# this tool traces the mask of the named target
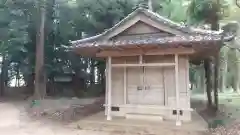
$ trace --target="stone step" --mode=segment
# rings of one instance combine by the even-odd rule
[[[133,113],[128,113],[125,115],[126,119],[129,119],[142,120],[157,121],[163,121],[163,117],[161,115],[151,114],[147,114]]]

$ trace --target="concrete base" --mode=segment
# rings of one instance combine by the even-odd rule
[[[128,113],[127,115],[126,113],[126,117],[125,115],[126,119],[144,120],[148,120],[147,121],[149,120],[150,121],[163,121],[163,117],[159,115],[150,115],[152,114],[148,115],[144,114],[132,113]]]
[[[176,126],[181,126],[182,124],[182,122],[180,121],[176,121]]]
[[[193,111],[192,114],[192,121],[190,122],[185,122],[181,121],[181,126],[176,126],[176,120],[173,121],[169,120],[157,121],[149,120],[145,120],[127,119],[124,117],[113,117],[113,120],[110,121],[106,120],[107,115],[104,115],[104,112],[100,112],[96,114],[84,118],[78,121],[77,123],[79,127],[84,130],[93,130],[111,132],[124,133],[128,134],[131,133],[131,135],[148,134],[156,135],[163,134],[169,135],[172,134],[184,135],[188,134],[193,135],[201,135],[207,132],[208,128],[208,126],[206,122],[195,112],[197,111]],[[136,118],[136,116],[133,117]]]
[[[112,120],[112,117],[111,116],[107,116],[107,120],[110,121]]]

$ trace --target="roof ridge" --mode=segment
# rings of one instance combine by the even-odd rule
[[[93,40],[97,40],[106,35],[125,22],[139,13],[142,13],[149,17],[151,17],[160,23],[167,24],[168,24],[168,26],[178,30],[184,33],[195,34],[210,34],[212,35],[217,34],[221,34],[221,32],[219,31],[215,31],[209,30],[199,29],[192,27],[187,26],[180,23],[175,22],[167,18],[162,16],[159,14],[148,9],[146,9],[142,7],[139,7],[125,17],[120,21],[114,25],[113,26],[102,33],[95,36],[78,40],[74,41],[71,41],[72,44],[76,44],[84,42],[88,42]]]

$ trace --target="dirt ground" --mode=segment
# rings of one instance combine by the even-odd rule
[[[0,112],[0,121],[1,119],[0,126],[0,134],[3,135],[17,135],[15,134],[22,135],[45,135],[43,134],[50,135],[67,135],[65,134],[72,135],[107,135],[110,133],[91,131],[86,131],[77,129],[77,125],[76,127],[73,123],[63,125],[63,124],[53,122],[45,120],[34,120],[28,117],[27,113],[25,111],[24,107],[26,106],[26,102],[24,101],[2,101],[0,104],[1,111]]]
[[[54,121],[43,119],[33,120],[35,119],[30,118],[28,113],[26,111],[26,106],[28,106],[30,101],[10,99],[6,100],[1,100],[0,98],[0,109],[1,107],[0,116],[0,135],[17,135],[15,134],[22,135],[44,135],[42,134],[50,135],[67,135],[65,134],[72,135],[126,135],[126,133],[118,132],[115,133],[111,132],[91,130],[87,130],[79,129],[77,124],[74,122],[64,123],[64,124],[58,121]],[[40,106],[47,110],[51,109],[55,109],[71,105],[72,104],[76,105],[77,104],[81,106],[83,106],[86,104],[92,104],[94,101],[94,99],[78,99],[75,98],[71,99],[61,99],[45,100],[43,104]],[[197,102],[194,106],[198,107],[198,111],[206,107],[201,104],[199,106],[199,102]],[[232,116],[239,116],[239,114],[234,115],[238,110],[236,112],[236,107],[233,107],[234,112],[235,113],[231,112]],[[235,103],[236,102],[232,102],[236,100],[237,104],[240,101],[236,99],[231,100],[231,104]],[[226,110],[233,110],[228,108],[230,108],[229,101]],[[220,104],[225,104],[221,100]],[[90,108],[86,108],[91,111],[91,106]],[[93,106],[94,109],[97,106]],[[86,112],[84,113],[88,113],[90,112]],[[198,101],[200,100],[195,100]]]
[[[210,124],[217,121],[227,129],[230,130],[234,130],[232,129],[237,127],[238,131],[240,131],[240,94],[232,92],[230,93],[231,92],[227,93],[219,93],[219,112],[218,110],[217,116],[212,116],[211,113],[209,113],[206,106],[207,104],[207,100],[206,95],[200,94],[202,95],[198,94],[193,95],[191,101],[193,109],[195,106],[197,111],[197,112]],[[240,132],[238,133],[239,135],[240,133]]]

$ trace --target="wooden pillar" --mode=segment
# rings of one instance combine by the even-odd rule
[[[124,67],[124,104],[127,104],[127,69],[126,68],[128,67]],[[125,63],[126,65],[126,61],[125,59]]]
[[[189,71],[190,67],[189,58],[189,56],[187,61],[186,59],[186,70],[187,68],[186,77],[186,83],[187,81],[186,85],[187,91],[187,96],[189,101],[189,105],[190,105],[191,97],[192,92],[191,94],[192,91],[190,89],[189,83],[190,85]],[[191,109],[191,106],[190,107]]]
[[[107,94],[108,98],[107,113],[107,120],[112,120],[111,112],[111,108],[112,100],[111,101],[112,97],[112,58],[110,57],[109,56],[107,61],[108,65],[107,63],[108,69],[107,67],[108,71],[107,77],[108,79],[107,78],[108,84],[108,89]]]
[[[177,107],[176,112],[177,110],[176,119],[176,126],[181,126],[180,115],[179,117],[180,112],[179,105],[180,100],[179,89],[179,65],[178,56],[179,55],[175,54],[175,85],[176,83],[175,87],[176,85],[175,91],[176,89],[176,109]]]
[[[140,77],[141,81],[140,88],[141,86],[144,90],[146,86],[146,85],[144,81],[145,81],[144,77],[145,79],[145,68],[147,67],[143,66],[139,66],[139,67],[141,70]],[[139,64],[143,64],[143,56],[141,55],[139,55]]]
[[[105,77],[105,87],[106,85],[105,90],[105,115],[109,114],[108,113],[108,71],[109,73],[108,68],[108,59],[106,60],[106,64]]]
[[[143,56],[141,54],[139,57],[139,64],[143,64]]]

